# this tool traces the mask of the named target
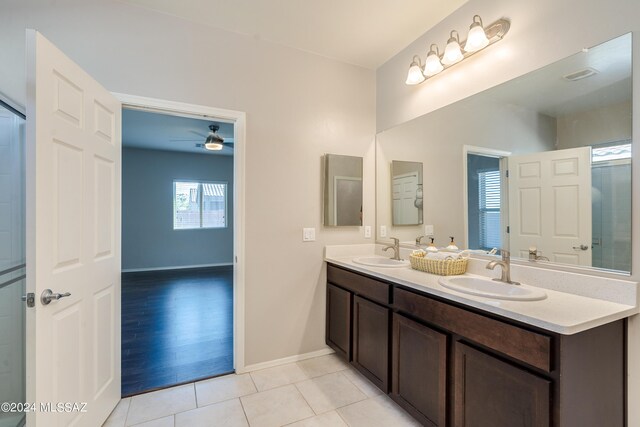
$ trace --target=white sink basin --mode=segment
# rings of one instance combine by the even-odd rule
[[[546,299],[546,293],[542,290],[524,285],[513,285],[473,276],[455,276],[453,277],[443,277],[439,279],[439,283],[444,287],[460,292],[494,299],[525,301],[532,301]]]
[[[375,256],[365,257],[355,258],[353,261],[354,263],[368,266],[377,267],[393,268],[402,267],[406,267],[410,265],[409,261],[405,260],[396,260],[388,258]]]

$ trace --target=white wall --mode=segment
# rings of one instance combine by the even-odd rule
[[[252,364],[318,350],[324,348],[325,290],[323,260],[323,246],[329,244],[364,242],[359,227],[322,229],[321,224],[321,156],[325,153],[365,156],[364,185],[364,224],[374,224],[374,194],[375,72],[263,41],[259,38],[221,31],[113,1],[99,0],[3,0],[0,12],[0,90],[24,105],[25,96],[24,59],[24,27],[35,27],[111,91],[243,111],[247,112],[246,185],[246,364]],[[317,242],[302,243],[302,227],[317,227]]]
[[[629,101],[591,110],[557,117],[557,128],[558,132],[557,143],[557,149],[570,148],[612,142],[629,140],[632,136],[631,120],[632,112],[631,102]]]
[[[471,0],[378,69],[376,82],[377,108],[377,129],[381,131],[439,108],[575,53],[584,47],[592,46],[627,32],[640,30],[640,2],[633,0],[562,0],[513,1],[509,0]],[[416,87],[409,87],[404,84],[409,63],[414,53],[424,55],[430,43],[438,42],[442,49],[451,29],[466,30],[474,14],[481,14],[486,24],[503,16],[511,20],[511,29],[504,40],[440,75]],[[629,323],[629,426],[640,425],[640,406],[636,404],[640,399],[640,321],[636,315]],[[640,150],[634,150],[633,158],[633,252],[632,279],[640,280],[640,211]],[[633,129],[640,129],[640,84],[634,86],[633,117]],[[640,33],[634,33],[633,56],[635,81],[640,77]],[[634,145],[640,144],[636,135]]]

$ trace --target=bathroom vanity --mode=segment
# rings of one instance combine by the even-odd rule
[[[327,252],[327,302],[326,343],[421,423],[427,426],[485,426],[489,427],[546,426],[612,427],[625,425],[626,375],[626,317],[637,313],[636,284],[629,282],[611,293],[628,292],[629,304],[547,289],[546,300],[519,302],[490,300],[445,289],[437,284],[438,277],[406,268],[368,268],[352,263],[349,256],[332,255]],[[526,276],[523,267],[515,273]],[[585,288],[601,288],[585,283]]]

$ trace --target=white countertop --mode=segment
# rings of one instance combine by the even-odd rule
[[[536,301],[523,301],[495,300],[479,296],[470,295],[445,288],[438,283],[440,276],[414,270],[409,267],[398,268],[370,267],[354,263],[353,259],[362,256],[380,255],[380,245],[355,245],[327,246],[325,250],[325,260],[330,263],[369,275],[429,294],[547,330],[566,335],[574,334],[640,313],[638,305],[638,283],[629,281],[523,266],[512,265],[512,278],[528,285],[543,288],[547,295],[547,299]],[[486,260],[470,259],[468,271],[475,273],[485,273],[479,267],[487,263]],[[495,272],[488,271],[481,277],[495,277]]]

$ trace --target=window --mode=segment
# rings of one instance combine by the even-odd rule
[[[632,144],[628,143],[614,145],[608,144],[603,146],[599,146],[593,147],[592,152],[592,162],[594,163],[614,160],[631,159],[631,145]]]
[[[479,244],[482,249],[501,248],[501,219],[500,208],[501,204],[500,185],[500,170],[492,170],[478,173],[479,203]]]
[[[227,188],[227,184],[218,182],[174,181],[174,206],[173,210],[174,224],[174,230],[185,229],[210,228],[223,228],[227,226],[226,220]]]

